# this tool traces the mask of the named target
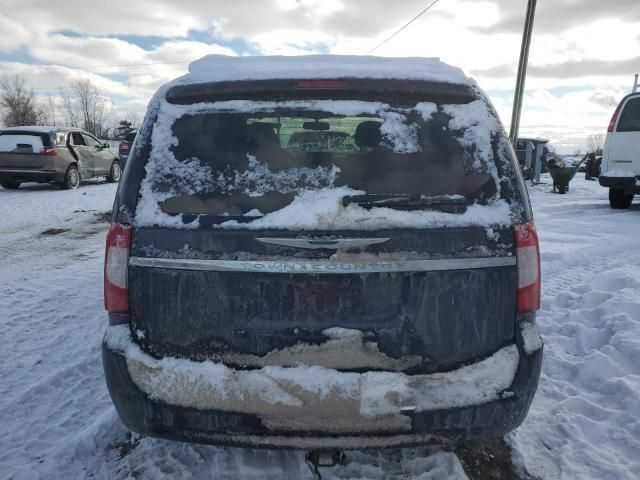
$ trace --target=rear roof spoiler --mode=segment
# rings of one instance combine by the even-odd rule
[[[335,84],[326,88],[316,88],[300,87],[301,84],[313,83],[316,79],[262,80],[254,80],[202,83],[173,86],[166,94],[167,102],[174,104],[189,104],[231,100],[248,99],[262,101],[271,101],[282,100],[285,93],[287,100],[319,99],[336,100],[373,100],[382,101],[394,99],[393,104],[415,105],[418,101],[431,101],[437,103],[463,104],[478,99],[478,95],[470,86],[466,85],[416,80],[343,78],[335,80],[345,85],[336,89]],[[323,79],[321,83],[331,84],[327,80]]]

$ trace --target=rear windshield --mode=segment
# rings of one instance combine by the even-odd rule
[[[140,223],[171,224],[198,222],[229,228],[378,228],[384,226],[423,226],[429,218],[458,217],[465,220],[477,219],[478,208],[483,207],[504,219],[505,205],[500,205],[499,180],[494,155],[493,141],[499,130],[498,123],[482,100],[460,105],[441,105],[421,102],[408,110],[374,102],[322,101],[270,102],[230,101],[192,106],[166,105],[167,115],[160,114],[152,136],[152,151],[137,213]],[[492,214],[487,211],[486,221],[491,224]]]
[[[628,101],[621,115],[617,130],[619,132],[635,132],[640,131],[640,98],[635,98]]]
[[[0,132],[0,151],[7,152],[25,153],[38,152],[45,146],[51,146],[51,143],[49,135],[45,133],[40,133],[18,132],[10,131],[8,132]]]

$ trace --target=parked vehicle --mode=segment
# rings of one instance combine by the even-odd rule
[[[118,148],[119,154],[119,159],[122,171],[124,170],[126,163],[128,157],[130,152],[131,147],[135,139],[137,132],[133,131],[126,134],[124,138],[120,143]]]
[[[118,160],[110,149],[108,144],[102,142],[88,132],[74,128],[29,126],[5,128],[0,132],[0,185],[7,189],[17,189],[24,182],[48,183],[53,182],[66,189],[76,189],[82,180],[104,176],[111,182],[118,182],[120,178],[120,165]]]
[[[520,137],[516,145],[516,153],[520,167],[525,168],[527,143],[531,142],[534,146],[532,162],[535,161],[535,153],[539,144],[543,145],[543,152],[541,160],[541,173],[548,173],[548,167],[547,165],[550,160],[557,158],[555,147],[550,143],[549,139],[537,138]]]
[[[210,56],[190,65],[190,74],[162,88],[150,104],[114,203],[106,246],[104,295],[110,324],[103,342],[103,365],[110,395],[125,426],[142,434],[185,441],[247,446],[314,449],[390,447],[503,435],[523,422],[537,387],[542,358],[542,343],[534,322],[540,299],[539,248],[530,205],[512,148],[488,99],[461,71],[432,59],[387,59],[367,57],[237,57]]]
[[[627,209],[631,204],[635,194],[640,193],[640,92],[625,96],[616,109],[610,122],[605,142],[601,168],[600,185],[609,188],[609,199],[611,207],[615,209]]]

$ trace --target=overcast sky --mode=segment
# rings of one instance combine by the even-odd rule
[[[86,77],[94,81],[111,101],[115,115],[143,114],[150,96],[159,85],[186,72],[188,62],[210,53],[241,55],[327,53],[344,54],[364,54],[428,5],[428,0],[130,0],[88,1],[2,0],[0,15],[0,74],[22,74],[38,95],[45,97],[76,78]],[[616,103],[631,90],[634,73],[640,73],[640,0],[541,0],[538,5],[520,133],[551,138],[562,151],[570,152],[583,147],[585,135],[604,132]],[[481,1],[441,0],[428,13],[374,53],[385,56],[436,56],[472,75],[489,94],[508,127],[526,4],[526,0],[493,0]]]

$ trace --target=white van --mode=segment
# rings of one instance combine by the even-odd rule
[[[640,193],[640,92],[627,96],[620,102],[610,122],[604,148],[602,171],[600,178],[600,185],[609,188],[609,198],[611,207],[617,209],[626,209],[631,205],[634,195]]]

